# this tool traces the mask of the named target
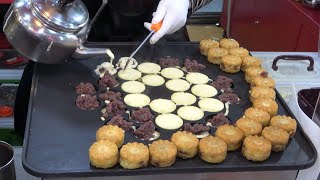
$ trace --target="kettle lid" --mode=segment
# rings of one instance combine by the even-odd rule
[[[73,32],[77,31],[83,27],[88,23],[89,19],[89,14],[87,8],[81,0],[32,0],[32,7],[36,13],[37,17],[42,21],[50,27],[50,26],[56,29],[68,32]]]

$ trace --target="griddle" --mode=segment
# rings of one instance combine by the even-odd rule
[[[313,145],[298,124],[297,132],[284,151],[279,153],[272,152],[270,157],[265,162],[257,163],[246,160],[242,155],[240,150],[233,152],[229,152],[224,162],[220,164],[210,164],[203,161],[198,156],[192,159],[184,160],[178,158],[173,166],[164,168],[158,168],[150,165],[146,168],[134,170],[125,170],[118,165],[110,169],[97,169],[90,165],[88,154],[88,149],[95,140],[95,131],[106,123],[101,120],[101,107],[92,111],[85,111],[78,109],[75,105],[76,94],[73,88],[81,82],[90,82],[96,85],[98,77],[93,71],[96,66],[109,59],[105,57],[96,57],[85,61],[71,61],[61,65],[54,65],[36,64],[33,79],[29,108],[22,160],[25,170],[35,176],[43,177],[120,176],[156,174],[185,173],[240,171],[263,171],[296,170],[304,169],[312,166],[316,162],[317,154]],[[218,66],[208,63],[205,57],[199,54],[199,43],[166,43],[168,44],[147,45],[143,47],[135,57],[140,62],[157,62],[160,58],[169,56],[180,59],[182,63],[186,58],[195,59],[207,66],[203,73],[214,79],[219,75],[224,75],[234,80],[233,89],[241,99],[240,104],[230,105],[230,112],[228,117],[233,123],[242,116],[245,110],[253,105],[249,102],[249,85],[245,82],[244,73],[228,74],[220,70]],[[116,59],[130,54],[138,44],[118,43],[110,44],[91,44],[96,47],[108,47],[114,52]],[[148,87],[146,91],[152,99],[161,98],[169,99],[172,92],[163,87],[153,88]],[[277,92],[277,101],[279,105],[279,114],[295,117]],[[125,142],[137,141],[148,144],[151,142],[141,141],[130,133],[126,133]],[[161,139],[169,139],[174,131],[167,131],[157,128],[161,134]],[[206,117],[199,122],[204,122],[206,118],[213,115],[206,113]],[[213,127],[210,132],[215,133]]]

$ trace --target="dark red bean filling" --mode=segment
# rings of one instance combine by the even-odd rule
[[[75,90],[77,94],[95,94],[96,92],[95,88],[94,87],[91,83],[85,83],[81,82],[80,84],[75,87]]]
[[[212,117],[212,118],[207,120],[207,122],[211,123],[212,127],[218,128],[220,126],[226,124],[230,124],[230,122],[228,118],[222,113],[221,113],[217,114],[218,115]]]
[[[166,58],[160,58],[159,63],[162,68],[174,67],[179,66],[179,60],[177,59],[172,58],[168,57]]]
[[[149,121],[143,124],[135,131],[134,130],[134,135],[141,139],[147,140],[153,137],[153,133],[155,132],[155,127],[152,121]]]
[[[126,131],[130,131],[128,130],[132,129],[132,127],[133,123],[131,122],[126,121],[121,115],[115,115],[117,116],[113,116],[111,120],[106,124],[110,125],[114,125],[119,127]]]
[[[264,71],[260,73],[260,76],[264,77],[262,78],[267,78],[268,76],[268,72],[266,71]]]
[[[133,110],[131,115],[131,119],[135,120],[133,121],[144,122],[153,121],[154,117],[149,108],[142,108],[138,110]]]
[[[186,59],[184,63],[184,65],[187,71],[190,72],[200,72],[201,70],[206,68],[206,66],[202,64],[199,63],[195,60]]]
[[[237,94],[233,93],[222,93],[219,97],[220,100],[225,103],[229,102],[231,104],[238,104],[240,101],[239,96]]]
[[[190,132],[197,135],[205,132],[209,132],[210,128],[202,124],[193,124],[193,125],[189,123],[188,123],[184,125],[183,128],[184,131]]]
[[[76,106],[81,109],[84,110],[92,110],[98,107],[99,106],[99,102],[97,100],[96,96],[92,96],[87,94],[85,95],[79,95],[76,100]]]
[[[104,93],[99,95],[100,100],[101,99],[110,101],[110,102],[118,100],[119,101],[121,101],[122,100],[121,93],[119,92],[108,91]]]
[[[107,104],[106,109],[105,107],[106,112],[103,115],[103,117],[108,118],[106,117],[111,117],[117,115],[121,115],[125,113],[126,107],[123,102],[116,100],[114,101],[113,101]]]
[[[113,87],[117,85],[118,85],[118,81],[116,79],[113,75],[109,74],[108,70],[104,75],[99,81],[99,86],[106,87]]]
[[[230,89],[232,85],[233,81],[233,80],[225,76],[220,76],[220,75],[215,79],[217,80],[213,81],[211,85],[217,89],[219,90],[223,90]]]

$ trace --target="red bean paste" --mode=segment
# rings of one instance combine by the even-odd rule
[[[184,63],[184,65],[187,71],[190,72],[200,72],[201,70],[206,68],[206,66],[197,62],[196,60],[192,60],[192,62],[190,59],[186,59]]]
[[[209,132],[210,128],[202,124],[193,124],[193,125],[189,123],[188,123],[184,125],[183,128],[184,131],[190,132],[197,135],[205,132]]]
[[[84,110],[92,110],[98,107],[99,105],[99,103],[96,97],[97,96],[93,96],[86,94],[81,94],[83,95],[79,95],[76,100],[76,106],[81,109]]]
[[[142,108],[138,110],[133,110],[131,115],[131,119],[135,120],[133,121],[144,122],[153,121],[154,117],[149,108]]]
[[[99,80],[99,86],[104,87],[114,87],[119,84],[115,77],[112,75],[108,73],[110,72],[106,72],[103,77]]]
[[[226,124],[230,124],[230,122],[228,118],[222,113],[221,113],[217,114],[218,115],[212,117],[212,118],[207,120],[208,123],[211,123],[212,127],[217,128],[222,125]]]
[[[152,121],[149,121],[143,124],[135,131],[134,132],[133,134],[139,138],[142,139],[147,140],[153,137],[153,133],[155,132],[155,127]]]
[[[172,58],[168,57],[166,58],[160,58],[159,63],[162,68],[174,67],[179,66],[179,60],[177,59]]]
[[[104,93],[99,95],[99,98],[105,101],[106,100],[111,102],[114,101],[119,100],[117,101],[122,101],[121,93],[119,92],[108,91]]]
[[[111,120],[106,124],[110,125],[114,125],[119,127],[126,131],[130,131],[128,130],[132,129],[132,127],[133,123],[131,122],[126,121],[121,115],[115,115],[117,116],[113,116]]]

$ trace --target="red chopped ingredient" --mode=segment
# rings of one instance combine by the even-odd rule
[[[141,122],[146,122],[151,121],[155,118],[154,117],[149,108],[142,108],[138,110],[133,110],[132,113],[131,118],[136,121]]]
[[[79,94],[95,94],[96,92],[96,91],[94,87],[91,83],[85,83],[81,82],[80,84],[75,87],[76,93]]]
[[[76,100],[76,106],[81,109],[84,110],[92,110],[98,107],[99,105],[99,103],[96,97],[97,96],[93,96],[86,94],[81,94],[83,95],[79,95]]]
[[[123,119],[124,118],[120,115],[117,115],[113,117],[112,118],[107,124],[110,125],[114,125],[119,127],[126,131],[129,131],[132,127],[133,123],[131,122],[129,122]]]
[[[9,106],[0,106],[0,117],[8,117],[12,115],[13,113],[13,108]]]
[[[233,81],[233,80],[225,76],[223,76],[219,75],[216,79],[217,80],[213,81],[211,85],[217,89],[220,90],[230,89],[232,85]]]
[[[237,94],[233,93],[222,93],[219,97],[220,100],[225,103],[229,102],[231,104],[238,104],[240,101],[239,96]]]
[[[222,113],[221,113],[217,114],[218,115],[212,117],[212,118],[207,120],[207,122],[211,123],[212,127],[218,128],[220,126],[226,124],[230,124],[230,122],[228,118]]]
[[[183,128],[184,131],[190,132],[197,135],[205,132],[209,132],[210,128],[202,124],[195,124],[193,125],[189,123],[188,123],[184,125]]]
[[[143,124],[135,131],[134,132],[133,134],[139,138],[142,139],[147,140],[153,137],[153,133],[155,132],[155,127],[152,121],[149,121]]]
[[[117,115],[121,115],[125,113],[126,107],[123,102],[116,100],[114,101],[113,101],[107,104],[106,109],[105,107],[105,112],[103,113],[103,117],[108,118],[106,117],[111,117]]]
[[[268,76],[268,72],[266,71],[264,71],[260,73],[260,76],[264,77],[262,78],[267,78]]]
[[[104,93],[99,95],[100,100],[101,99],[110,101],[110,102],[118,100],[120,101],[122,100],[121,95],[121,93],[119,92],[108,91]]]
[[[168,57],[166,58],[160,58],[159,63],[162,68],[174,67],[179,66],[179,60],[177,59],[172,58]]]
[[[99,86],[106,87],[113,87],[119,84],[118,83],[118,82],[114,76],[110,74],[109,73],[107,70],[103,77],[99,80]]]
[[[186,59],[184,63],[184,65],[187,71],[190,72],[200,72],[201,70],[206,68],[206,66],[197,62],[196,60],[192,60],[192,62],[190,59]]]

